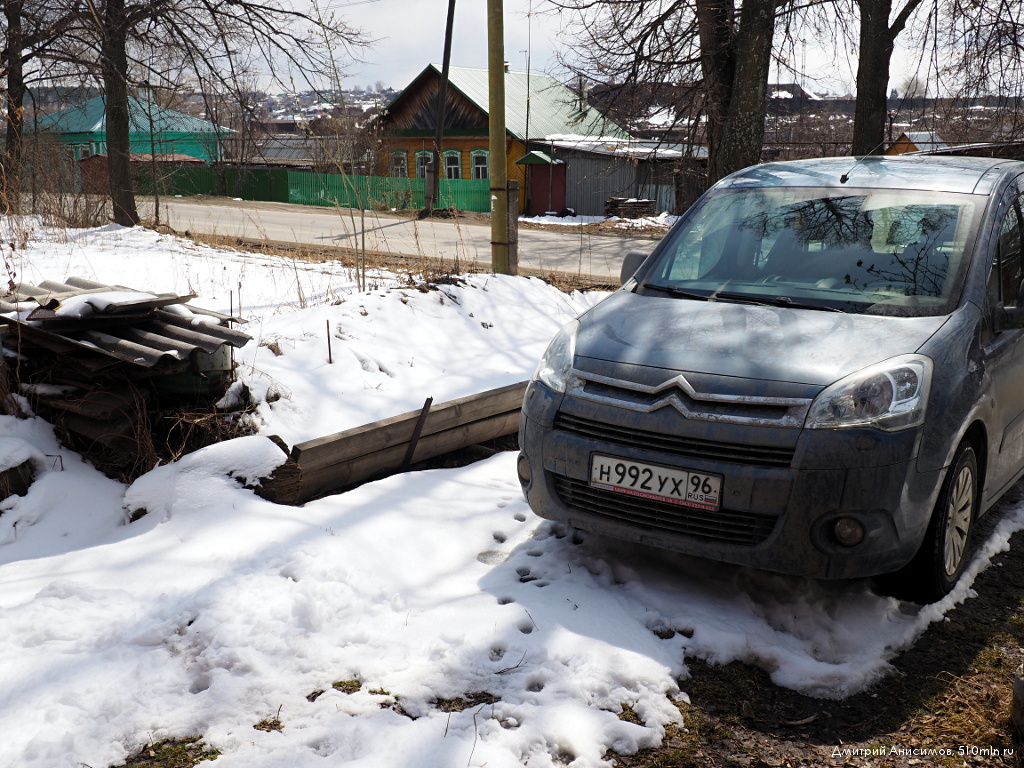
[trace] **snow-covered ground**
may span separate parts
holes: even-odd
[[[400,475],[297,508],[271,505],[232,479],[266,476],[282,455],[261,435],[225,442],[148,473],[128,487],[106,478],[56,442],[48,423],[0,416],[0,455],[13,462],[33,456],[39,473],[27,495],[0,503],[0,767],[108,768],[155,741],[199,735],[221,753],[215,765],[248,768],[610,766],[613,755],[659,744],[666,724],[681,721],[689,658],[720,664],[739,659],[765,668],[777,683],[817,697],[841,697],[863,689],[889,672],[889,660],[970,593],[972,578],[1024,523],[1021,511],[1006,517],[953,596],[918,611],[872,594],[863,582],[824,584],[701,562],[563,529],[535,517],[521,498],[511,453],[462,468]],[[355,291],[353,275],[337,264],[311,264],[214,250],[146,231],[109,228],[72,232],[33,231],[28,249],[4,252],[17,279],[33,283],[75,275],[151,291],[197,292],[204,307],[242,313],[255,340],[238,353],[240,377],[260,399],[260,431],[296,442],[417,408],[428,395],[437,402],[525,379],[556,328],[603,296],[560,293],[537,279],[479,275],[423,293],[393,275],[375,274],[370,292]],[[281,730],[257,730],[253,725],[276,718]],[[618,718],[628,706],[644,725]],[[326,360],[329,327],[335,363]]]

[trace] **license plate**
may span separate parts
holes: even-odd
[[[709,511],[717,511],[720,506],[722,478],[718,475],[668,468],[595,454],[592,459],[590,482],[591,486],[644,498],[687,506]]]

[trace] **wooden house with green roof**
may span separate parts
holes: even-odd
[[[211,163],[223,160],[223,139],[234,131],[201,119],[129,96],[130,152],[134,154],[157,155],[186,155]],[[105,97],[100,96],[75,106],[38,118],[34,126],[35,130],[52,133],[72,151],[75,160],[107,153]]]
[[[562,163],[535,149],[549,136],[603,137],[613,140],[629,139],[629,135],[589,105],[570,89],[548,74],[505,71],[506,159],[508,179],[520,181],[520,211],[525,209],[528,167],[535,183],[548,185]],[[441,152],[443,179],[487,179],[489,159],[489,85],[487,69],[450,67]],[[431,63],[387,107],[376,122],[388,145],[391,177],[424,178],[432,158],[441,80],[441,68]]]

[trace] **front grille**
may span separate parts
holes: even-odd
[[[614,443],[620,445],[664,453],[682,457],[722,461],[744,465],[766,467],[790,467],[794,454],[794,449],[740,444],[690,438],[609,424],[559,412],[555,422],[555,429],[583,437]]]
[[[622,406],[648,412],[655,409],[669,397],[673,398],[682,406],[680,410],[694,418],[731,417],[738,421],[758,420],[766,423],[780,422],[790,415],[790,405],[735,400],[729,401],[714,401],[694,398],[682,389],[674,388],[668,392],[661,390],[654,391],[638,390],[631,387],[612,384],[604,381],[584,380],[583,395],[600,402],[614,401]]]
[[[555,491],[563,504],[600,517],[620,522],[628,523],[656,534],[661,531],[682,534],[710,541],[752,546],[762,543],[771,533],[777,521],[775,517],[728,510],[712,512],[627,495],[589,486],[586,482],[554,475]]]

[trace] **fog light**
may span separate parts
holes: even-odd
[[[529,485],[532,477],[529,461],[524,453],[520,453],[517,462],[517,473],[521,484],[525,487]]]
[[[847,517],[843,517],[836,520],[833,526],[833,534],[840,545],[848,547],[852,547],[858,545],[863,540],[864,534],[864,530],[863,525],[856,519]]]

